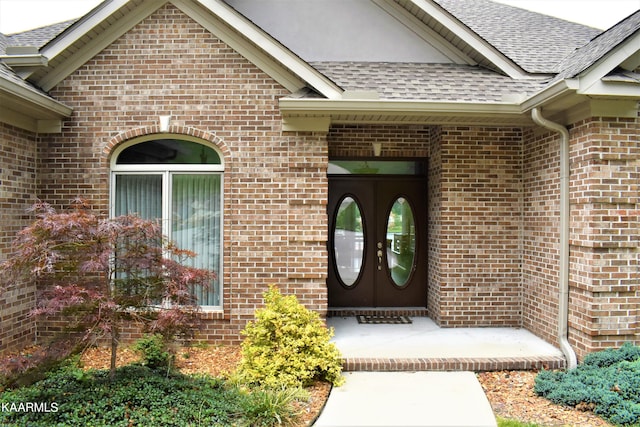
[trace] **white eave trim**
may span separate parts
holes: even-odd
[[[0,61],[13,68],[18,67],[38,67],[45,66],[49,63],[47,59],[44,55],[38,54],[29,54],[25,55],[0,55]]]
[[[623,43],[606,54],[595,63],[577,77],[579,84],[578,93],[583,94],[590,94],[590,89],[595,85],[599,85],[603,82],[600,80],[617,67],[624,63],[633,63],[633,66],[640,61],[640,30]]]
[[[54,58],[62,53],[92,30],[98,23],[102,22],[108,18],[115,12],[127,4],[131,0],[110,0],[102,2],[95,10],[86,15],[66,30],[52,42],[44,46],[40,52],[48,58]],[[167,1],[165,0],[145,0],[145,3],[159,7]]]
[[[38,85],[46,91],[50,90],[72,73],[104,49],[115,40],[164,4],[167,0],[145,0],[143,4],[138,6],[135,11],[129,13],[110,26],[110,28],[76,52],[61,65],[53,70],[38,81]],[[51,60],[64,52],[75,43],[87,35],[94,27],[110,17],[115,12],[127,4],[131,0],[110,0],[103,3],[68,29],[59,37],[41,49],[41,53]]]
[[[426,114],[443,116],[456,115],[521,115],[523,111],[519,104],[506,102],[500,103],[439,102],[383,100],[337,100],[319,99],[315,100],[281,99],[279,103],[282,114],[329,115],[333,113],[364,114]]]
[[[62,118],[71,116],[73,109],[49,97],[14,83],[8,80],[0,78],[0,92],[13,96],[32,105],[37,109],[47,112],[48,117],[58,117]]]
[[[523,112],[526,112],[536,107],[540,107],[553,101],[563,97],[569,96],[575,93],[579,86],[578,81],[571,79],[567,80],[560,80],[544,89],[527,98],[521,105]]]
[[[510,77],[516,79],[523,79],[530,78],[530,75],[502,54],[476,33],[466,26],[462,24],[450,14],[445,12],[439,7],[435,6],[427,0],[410,0],[413,4],[438,21],[466,43],[472,47],[488,60]]]

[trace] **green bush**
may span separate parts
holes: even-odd
[[[0,396],[0,404],[4,408],[0,413],[0,425],[39,427],[62,426],[158,426],[272,426],[286,424],[296,416],[292,401],[300,396],[291,391],[282,392],[259,390],[244,390],[227,384],[222,380],[205,376],[195,377],[173,373],[167,375],[144,366],[134,364],[117,369],[112,381],[107,370],[84,372],[71,362],[50,373],[47,378],[27,387],[4,391]],[[37,402],[41,411],[21,411],[19,405],[28,402]]]
[[[568,371],[543,371],[538,374],[535,383],[535,392],[556,403],[574,406],[582,402],[594,404],[594,412],[611,422],[618,425],[637,425],[640,421],[640,348],[627,343],[619,349],[611,349],[591,354],[576,369]]]
[[[175,356],[169,349],[165,339],[161,334],[152,334],[152,335],[148,335],[140,339],[134,344],[133,349],[142,355],[142,363],[146,366],[152,369],[162,369],[171,370]]]
[[[319,315],[303,307],[294,295],[284,296],[273,285],[264,295],[266,307],[256,311],[256,322],[249,322],[242,333],[245,337],[242,346],[242,360],[236,375],[237,379],[242,382],[278,389],[285,387],[297,387],[309,385],[314,379],[326,380],[337,386],[342,384],[344,380],[341,374],[342,359],[339,351],[330,340],[333,334],[333,330],[326,328]]]

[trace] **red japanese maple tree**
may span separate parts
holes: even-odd
[[[195,296],[194,288],[211,286],[216,276],[214,272],[188,266],[185,262],[196,254],[178,248],[164,237],[158,223],[130,215],[107,218],[92,212],[82,200],[76,200],[68,211],[58,212],[42,201],[31,208],[37,219],[17,235],[12,256],[0,266],[0,279],[7,286],[36,280],[38,289],[37,305],[31,314],[42,316],[61,315],[69,323],[64,335],[80,333],[81,341],[89,343],[102,337],[111,338],[111,376],[115,373],[116,353],[120,338],[120,332],[125,322],[136,322],[146,331],[170,337],[193,330],[199,308]]]

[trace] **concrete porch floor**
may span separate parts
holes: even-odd
[[[497,370],[560,369],[565,367],[565,360],[560,350],[524,329],[512,328],[440,328],[428,317],[411,317],[413,324],[359,324],[355,316],[327,317],[327,325],[336,329],[333,341],[342,352],[345,371],[480,371]]]

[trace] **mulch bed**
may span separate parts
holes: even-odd
[[[514,419],[523,422],[540,424],[546,426],[587,426],[592,427],[613,426],[589,411],[583,411],[570,407],[553,404],[546,399],[536,395],[534,391],[534,384],[536,372],[530,371],[500,371],[498,372],[484,372],[477,375],[480,382],[496,415],[506,419]]]
[[[207,374],[217,377],[225,377],[236,369],[241,357],[240,346],[206,346],[204,347],[181,347],[176,350],[176,366],[183,374]],[[310,400],[300,405],[298,422],[291,427],[306,427],[311,425],[320,413],[328,397],[332,385],[326,382],[318,381],[306,389],[310,395]],[[109,369],[111,352],[109,348],[98,347],[86,350],[83,354],[81,360],[84,369]],[[116,361],[117,366],[123,366],[139,360],[139,354],[128,348],[124,347],[119,349]]]
[[[484,390],[496,416],[550,427],[567,426],[613,427],[613,426],[587,410],[583,411],[575,408],[556,405],[545,399],[536,395],[533,388],[536,372],[530,371],[478,372],[477,377]],[[240,346],[206,346],[202,347],[181,347],[176,350],[176,365],[180,371],[186,374],[204,373],[214,376],[226,376],[236,368],[241,358]],[[295,427],[308,427],[316,419],[323,407],[331,389],[330,383],[318,382],[308,388],[311,399],[299,408],[302,415]],[[81,359],[84,369],[108,369],[110,361],[110,349],[101,347],[87,349],[83,354]],[[125,346],[118,350],[117,366],[123,366],[139,360],[139,354]]]

